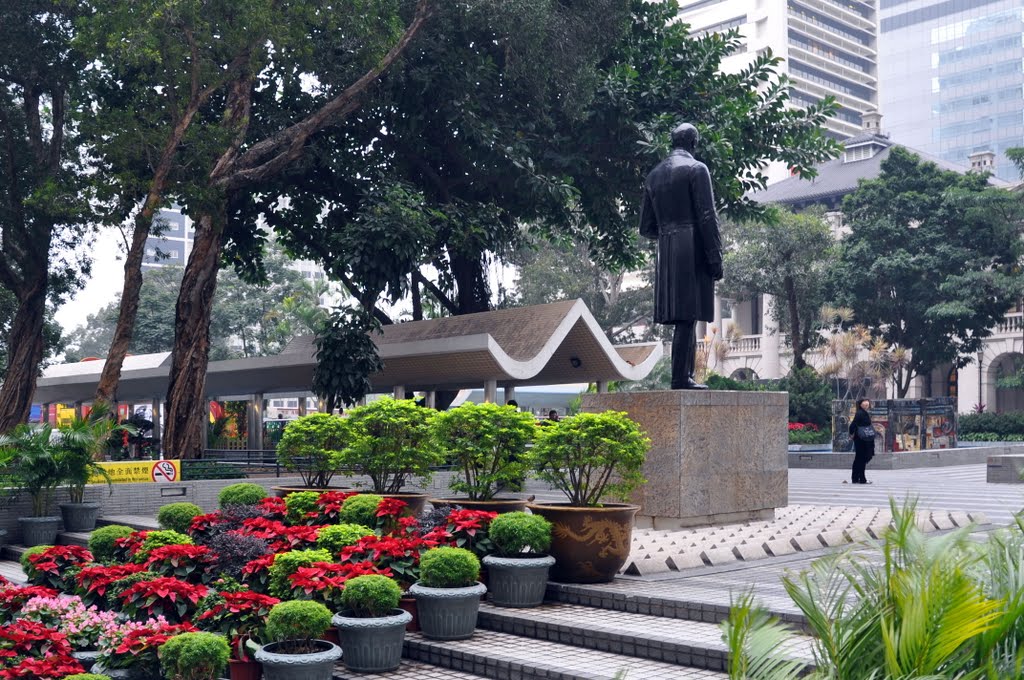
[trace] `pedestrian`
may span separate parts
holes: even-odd
[[[849,432],[853,439],[855,454],[852,470],[852,484],[870,484],[865,477],[865,467],[874,456],[875,432],[869,411],[871,404],[870,400],[865,398],[859,401],[855,415],[849,426]]]

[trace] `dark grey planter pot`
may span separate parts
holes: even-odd
[[[6,530],[0,529],[0,548],[2,548],[5,544],[6,546],[6,540],[8,532]]]
[[[279,643],[271,643],[260,648],[255,654],[255,660],[263,664],[264,680],[332,680],[335,663],[343,655],[340,647],[324,640],[316,640],[321,651],[308,654],[285,654],[275,652],[279,647]]]
[[[72,656],[81,664],[87,673],[91,671],[90,670],[96,663],[100,655],[100,651],[95,650],[72,651]]]
[[[392,610],[392,615],[378,618],[359,618],[350,615],[352,611],[344,611],[334,615],[332,622],[339,632],[342,651],[342,661],[349,671],[364,673],[381,673],[395,670],[400,666],[406,625],[412,620],[411,614],[398,608]]]
[[[65,503],[60,505],[65,532],[90,532],[94,529],[101,510],[101,504],[97,503]]]
[[[59,530],[61,518],[52,516],[50,517],[22,517],[18,519],[22,534],[24,547],[31,547],[41,545],[54,545]]]
[[[409,594],[416,598],[420,628],[426,638],[438,640],[457,640],[470,638],[475,631],[481,595],[487,593],[487,589],[481,582],[466,588],[434,588],[423,586],[418,583],[410,587]]]
[[[102,661],[96,661],[92,667],[91,673],[109,676],[113,680],[162,680],[162,675],[158,669],[146,666],[122,669],[118,668],[106,669]]]
[[[542,604],[545,595],[550,567],[555,564],[555,559],[547,555],[511,558],[488,555],[482,560],[488,574],[488,589],[489,601],[494,605],[506,607],[534,607]]]

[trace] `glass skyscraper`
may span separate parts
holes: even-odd
[[[965,166],[971,153],[990,151],[996,154],[994,173],[1003,180],[1017,179],[1017,169],[1005,158],[1005,149],[1024,145],[1024,0],[879,0],[879,70],[881,110],[885,117],[883,125],[894,141]]]

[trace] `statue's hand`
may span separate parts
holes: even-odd
[[[718,281],[723,280],[724,276],[723,266],[721,261],[717,262],[712,262],[709,266],[710,272],[713,280]]]

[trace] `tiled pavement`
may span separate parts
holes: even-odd
[[[333,680],[372,680],[378,678],[392,680],[481,680],[484,676],[463,672],[408,659],[403,659],[401,666],[398,670],[380,674],[374,674],[353,673],[345,670],[343,665],[338,665],[333,675]]]

